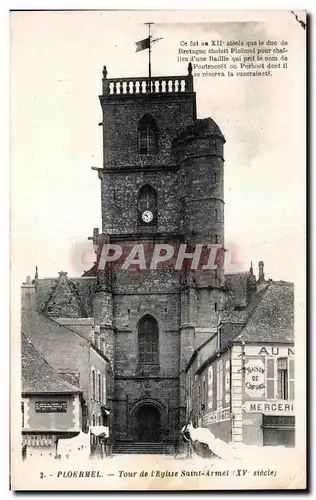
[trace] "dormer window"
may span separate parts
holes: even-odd
[[[156,154],[158,150],[158,130],[156,122],[150,114],[146,114],[140,119],[138,126],[138,140],[139,154],[144,155]]]

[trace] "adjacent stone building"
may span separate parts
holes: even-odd
[[[21,404],[22,418],[22,453],[24,458],[55,457],[59,439],[73,437],[79,434],[82,427],[82,392],[80,388],[65,381],[57,372],[40,354],[28,338],[22,333],[21,342],[22,400]]]
[[[219,315],[218,332],[195,352],[186,367],[187,379],[187,412],[197,425],[209,428],[216,436],[228,442],[242,442],[246,444],[295,446],[294,367],[294,295],[293,284],[285,282],[265,281],[263,275],[263,263],[259,263],[259,280],[256,281],[252,271],[231,277],[226,303]],[[237,288],[239,293],[235,295]]]
[[[45,359],[58,373],[63,379],[76,386],[82,393],[83,414],[82,421],[82,428],[86,433],[90,425],[108,425],[109,416],[108,399],[111,389],[111,367],[108,357],[104,354],[105,347],[100,340],[100,335],[94,325],[94,318],[84,317],[75,317],[74,312],[79,305],[75,306],[76,294],[72,303],[73,284],[67,277],[66,273],[61,272],[58,279],[51,279],[38,281],[37,277],[32,283],[29,277],[22,285],[22,333],[26,335]],[[55,305],[51,316],[47,315],[47,310],[40,306],[42,294],[49,288],[49,303]],[[63,303],[69,307],[69,315],[65,315],[61,305]]]

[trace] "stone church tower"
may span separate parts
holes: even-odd
[[[189,64],[187,76],[108,79],[105,67],[103,71],[103,91],[100,99],[103,115],[103,167],[96,168],[101,184],[102,230],[95,229],[92,239],[96,255],[96,264],[80,278],[68,278],[66,273],[60,273],[59,278],[35,278],[33,287],[35,308],[41,314],[86,335],[96,348],[108,358],[111,367],[107,389],[107,404],[110,410],[110,436],[122,451],[132,443],[143,441],[154,449],[155,443],[176,444],[186,419],[187,401],[185,368],[190,359],[202,355],[201,346],[217,336],[218,316],[225,291],[222,272],[202,263],[208,244],[224,245],[223,155],[224,137],[212,118],[196,119],[196,97],[193,87],[192,68]],[[159,245],[170,245],[179,259],[180,244],[192,258],[193,249],[201,248],[201,259],[196,269],[192,269],[192,260],[182,253],[183,263],[177,270],[174,259],[164,262],[151,269],[149,263],[153,250]],[[137,244],[145,249],[146,267],[132,265],[127,268],[118,260],[101,266],[105,244],[122,249],[122,261]],[[66,366],[73,353],[67,349],[64,354]],[[62,355],[56,351],[57,358]]]
[[[108,79],[106,67],[103,71],[103,92],[100,98],[103,115],[103,167],[96,169],[101,183],[102,231],[94,230],[93,242],[97,255],[97,264],[85,276],[97,276],[97,284],[93,300],[93,312],[98,332],[113,365],[112,398],[112,430],[116,443],[132,441],[159,442],[174,442],[185,422],[186,398],[184,367],[194,352],[208,339],[217,333],[218,312],[223,293],[223,278],[215,269],[190,271],[189,266],[179,271],[169,264],[150,270],[132,266],[128,270],[113,264],[97,271],[104,243],[130,248],[142,242],[148,250],[155,244],[169,244],[178,248],[181,242],[190,246],[202,243],[204,249],[210,243],[224,245],[223,154],[224,138],[219,128],[211,118],[199,120],[196,116],[196,95],[193,88],[192,68],[189,64],[188,75],[175,77],[130,78]]]

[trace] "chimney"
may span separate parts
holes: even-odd
[[[36,302],[36,294],[35,285],[32,281],[30,276],[27,276],[26,281],[25,283],[22,283],[21,290],[21,303],[22,313],[25,312],[36,309],[35,308]]]
[[[254,275],[253,270],[252,261],[251,263],[248,276],[247,277],[247,282],[246,287],[247,293],[246,291],[247,297],[247,304],[250,302],[254,294],[256,294],[257,288],[256,283],[256,279]]]
[[[259,271],[258,282],[260,283],[265,281],[264,274],[264,263],[263,261],[259,261],[258,266]]]

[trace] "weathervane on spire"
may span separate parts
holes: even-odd
[[[150,92],[151,90],[151,49],[152,43],[154,43],[162,39],[163,37],[152,39],[151,30],[151,26],[155,23],[149,22],[145,23],[144,24],[148,26],[149,33],[147,38],[142,40],[138,42],[136,42],[136,52],[142,51],[143,50],[148,49],[149,62],[148,65],[149,74],[150,88]]]

